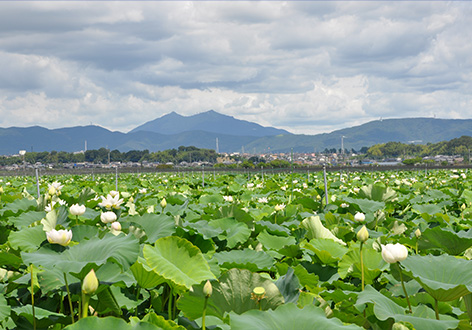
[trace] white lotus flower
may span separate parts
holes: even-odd
[[[121,227],[122,229],[120,222],[116,221],[114,221],[111,225],[111,229],[115,231],[121,231]]]
[[[120,199],[118,194],[114,196],[113,196],[109,194],[105,197],[101,196],[102,202],[100,203],[99,204],[100,207],[103,207],[109,210],[113,209],[111,208],[119,209],[121,204],[123,203],[123,199]]]
[[[72,215],[79,216],[84,214],[86,210],[86,209],[85,205],[73,204],[70,208],[70,212]]]
[[[354,220],[360,222],[364,221],[365,219],[365,214],[360,212],[357,212],[354,217]]]
[[[233,196],[223,196],[224,200],[227,202],[233,202]]]
[[[393,244],[381,245],[382,249],[381,253],[382,257],[386,262],[391,264],[397,262],[402,261],[406,259],[408,255],[408,251],[406,247],[399,243],[395,243],[397,244]]]
[[[275,211],[281,211],[285,209],[286,205],[284,203],[280,204],[275,205],[275,208],[274,206]]]
[[[59,244],[63,246],[67,246],[70,242],[72,238],[72,231],[68,230],[57,230],[53,229],[50,231],[46,232],[47,239],[49,243],[54,244]]]
[[[119,191],[115,191],[113,190],[109,192],[109,195],[113,197],[118,196],[120,195]]]
[[[100,218],[103,223],[111,223],[115,221],[116,221],[117,217],[115,213],[111,211],[106,211],[108,212],[103,212],[100,217]]]
[[[267,197],[262,197],[258,198],[258,203],[268,203],[268,201]]]
[[[56,181],[48,185],[48,191],[49,195],[55,195],[55,194],[59,195],[60,194],[60,190],[64,187],[58,182]]]

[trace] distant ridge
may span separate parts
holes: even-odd
[[[250,153],[279,152],[318,152],[331,148],[341,149],[341,138],[345,148],[358,150],[363,147],[369,147],[375,144],[388,142],[417,143],[425,144],[451,140],[465,135],[472,136],[472,119],[450,119],[418,118],[386,119],[373,121],[357,126],[317,135],[299,135],[241,120],[212,111],[208,111],[194,116],[184,117],[174,112],[140,126],[128,133],[113,132],[101,127],[92,125],[55,129],[48,129],[37,126],[22,128],[18,127],[0,128],[0,155],[17,155],[19,150],[34,151],[60,151],[73,152],[83,150],[86,140],[88,149],[108,148],[112,150],[116,149],[125,152],[131,150],[142,150],[157,151],[187,146],[194,146],[199,148],[216,149],[216,139],[218,139],[219,152],[239,152],[243,150]],[[148,131],[154,128],[158,131]],[[266,134],[261,136],[255,134]]]
[[[264,127],[258,124],[251,122],[234,118],[234,117],[221,114],[213,110],[189,116],[185,116],[172,112],[161,117],[145,123],[129,132],[132,133],[139,131],[148,131],[163,134],[177,134],[196,130],[211,133],[239,136],[252,136],[257,137],[270,136],[282,134],[292,134],[285,130],[268,127]]]

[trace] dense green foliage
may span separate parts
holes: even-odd
[[[463,137],[453,139],[449,141],[444,141],[436,143],[424,145],[418,144],[406,144],[398,142],[390,142],[382,144],[377,144],[371,147],[367,151],[367,156],[370,157],[380,158],[385,157],[394,157],[419,156],[419,157],[441,155],[461,155],[468,159],[470,149],[472,149],[472,137],[468,136],[461,136]]]
[[[312,329],[316,326],[327,329],[393,329],[469,329],[472,314],[472,181],[468,171],[383,172],[327,173],[326,194],[323,172],[240,175],[229,174],[197,175],[191,173],[121,174],[118,181],[111,175],[43,177],[39,180],[39,197],[34,177],[3,177],[0,182],[0,327],[4,329],[207,329]],[[401,245],[402,254],[384,251]]]
[[[177,149],[173,149],[155,152],[149,152],[149,150],[133,150],[126,152],[121,152],[118,150],[109,150],[105,148],[101,148],[97,150],[88,150],[83,153],[51,152],[26,152],[24,160],[32,165],[38,162],[45,164],[57,164],[86,162],[106,164],[110,162],[143,162],[143,161],[164,163],[171,162],[175,164],[185,161],[190,163],[195,161],[200,162],[216,162],[217,155],[215,151],[210,149],[200,149],[192,146],[188,147],[181,146]],[[22,164],[24,158],[20,157],[6,157],[0,157],[0,165]]]

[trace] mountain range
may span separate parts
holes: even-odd
[[[212,110],[191,116],[182,116],[173,112],[139,126],[127,133],[112,131],[94,125],[52,129],[36,126],[23,128],[19,127],[0,128],[0,154],[6,155],[17,154],[19,150],[34,151],[60,151],[73,152],[88,149],[108,148],[112,150],[117,149],[122,152],[147,149],[151,152],[187,146],[194,146],[200,148],[216,149],[220,152],[288,152],[292,149],[296,152],[317,152],[333,148],[340,149],[342,139],[345,148],[358,150],[363,147],[392,141],[406,143],[434,143],[460,137],[464,135],[472,136],[472,119],[462,119],[410,118],[376,120],[357,126],[315,135],[300,135],[272,127],[264,127],[255,123],[237,119]]]

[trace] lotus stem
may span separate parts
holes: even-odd
[[[168,319],[170,320],[174,319],[172,317],[172,301],[173,295],[172,288],[170,288],[169,296],[168,301]]]
[[[33,329],[36,330],[36,320],[35,315],[34,298],[34,289],[33,272],[33,264],[31,264],[31,298],[32,306],[33,324]]]
[[[88,315],[88,310],[90,295],[88,294],[82,293],[82,318],[86,318]]]
[[[362,291],[364,291],[365,285],[365,280],[364,267],[363,256],[363,252],[362,250],[364,242],[361,242],[360,245],[360,254],[361,272],[361,283]]]
[[[139,297],[140,293],[140,287],[138,284],[136,287],[137,294],[136,292],[136,301],[138,302]],[[138,315],[138,305],[140,304],[137,304],[135,314],[136,318]]]
[[[412,310],[408,294],[405,287],[403,277],[401,268],[398,262],[396,263],[400,274],[400,278],[402,287],[406,298],[409,310],[409,313],[412,314]]]
[[[68,295],[69,305],[70,309],[71,317],[72,324],[74,324],[74,315],[71,297],[68,284],[67,278],[65,273],[63,273],[65,282],[66,290]]]
[[[435,315],[437,320],[439,320],[438,304],[438,301],[435,297]]]
[[[206,313],[208,298],[210,297],[206,296],[204,302],[202,317],[202,330],[205,330],[206,329],[205,322]]]

